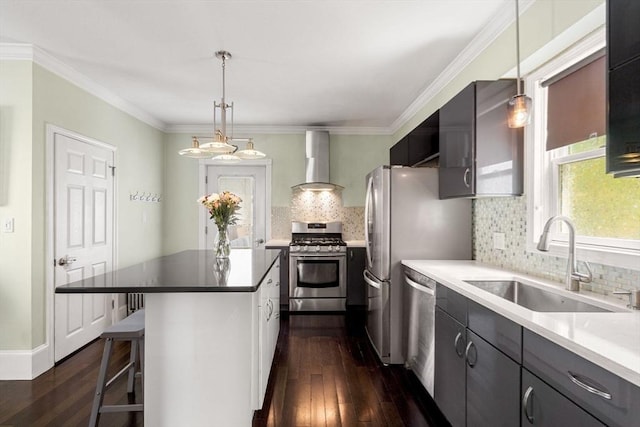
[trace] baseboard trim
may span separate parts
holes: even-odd
[[[43,344],[31,350],[0,350],[0,380],[31,380],[45,372],[53,366],[50,360],[49,349],[49,344]]]

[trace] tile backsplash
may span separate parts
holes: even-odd
[[[272,239],[289,239],[291,235],[291,221],[321,222],[330,221],[343,221],[343,240],[364,240],[364,207],[342,207],[341,191],[325,192],[318,192],[297,190],[292,193],[291,206],[271,207],[271,231]]]
[[[559,257],[546,255],[538,252],[528,252],[526,246],[526,197],[514,197],[475,199],[473,204],[474,259],[488,264],[537,276],[550,280],[563,283],[566,275],[567,259]],[[591,267],[593,271],[593,279],[591,283],[581,285],[583,289],[609,296],[614,290],[630,289],[640,289],[640,270],[635,270],[591,263]],[[505,250],[493,249],[493,233],[505,233]],[[626,296],[618,297],[626,302]],[[582,262],[578,266],[583,269]]]

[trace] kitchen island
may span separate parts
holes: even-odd
[[[228,260],[216,260],[211,251],[186,251],[158,258],[108,273],[99,279],[89,278],[56,288],[56,293],[110,293],[145,292],[145,342],[144,419],[146,425],[159,426],[187,425],[192,426],[250,426],[254,410],[261,409],[279,330],[279,250],[233,249]]]

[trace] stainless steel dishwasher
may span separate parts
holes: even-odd
[[[436,282],[430,278],[403,266],[404,285],[403,340],[403,347],[406,361],[405,366],[413,371],[428,392],[433,398],[434,392],[434,356],[435,296]]]

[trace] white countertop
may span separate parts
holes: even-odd
[[[411,260],[403,260],[402,264],[431,278],[449,288],[577,354],[640,387],[640,311],[627,309],[617,300],[608,299],[590,292],[577,293],[565,291],[562,285],[524,274],[512,272],[473,261]],[[569,313],[535,312],[503,299],[488,292],[466,283],[462,280],[482,280],[486,279],[506,279],[533,282],[541,287],[550,287],[555,292],[564,293],[580,300],[604,307],[614,308],[622,311],[599,313]]]

